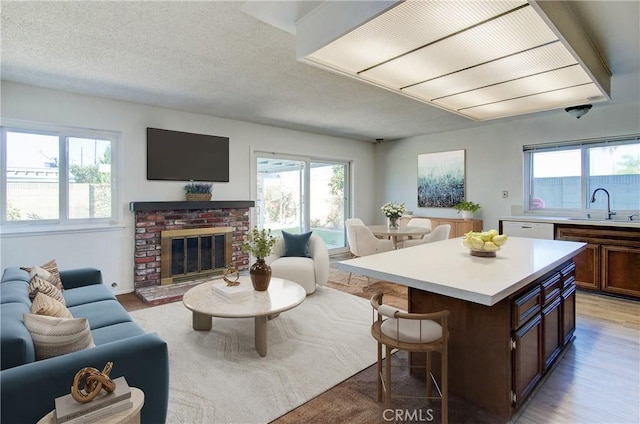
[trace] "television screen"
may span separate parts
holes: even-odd
[[[209,135],[197,134],[152,128],[147,128],[147,180],[154,180],[225,182],[229,182],[229,138]]]

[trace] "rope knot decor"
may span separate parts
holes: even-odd
[[[228,268],[226,268],[223,272],[223,279],[227,284],[227,286],[236,286],[240,284],[239,279],[239,273],[237,269],[233,264],[230,264]],[[227,277],[228,275],[233,276],[235,273],[235,279],[231,280]]]
[[[115,382],[109,376],[114,362],[107,362],[102,372],[95,368],[90,367],[86,367],[77,372],[73,380],[71,388],[71,394],[74,400],[81,403],[86,403],[91,401],[100,393],[102,389],[110,393],[114,391],[116,387]]]

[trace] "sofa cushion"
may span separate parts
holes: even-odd
[[[37,293],[41,293],[51,297],[56,300],[60,302],[64,305],[65,301],[64,297],[61,291],[51,283],[36,275],[30,280],[29,287],[29,297],[33,300],[36,296]]]
[[[67,307],[71,307],[83,304],[85,304],[105,300],[116,300],[115,296],[109,288],[103,284],[95,284],[91,285],[80,287],[69,290],[65,290],[63,293]]]
[[[32,314],[46,315],[47,316],[65,318],[73,318],[72,314],[69,311],[62,303],[42,293],[37,293],[30,308]]]
[[[24,323],[32,338],[35,350],[37,360],[45,359],[89,348],[95,346],[93,341],[87,318],[62,318],[31,314],[23,314]]]
[[[29,363],[35,361],[35,352],[33,343],[30,335],[23,322],[23,315],[29,313],[29,305],[22,303],[5,303],[0,305],[0,365],[2,370]]]
[[[31,304],[31,301],[28,294],[28,283],[25,281],[7,281],[0,284],[0,303],[22,303],[28,306]]]
[[[28,283],[29,279],[28,271],[22,269],[17,267],[9,267],[11,268],[6,268],[3,272],[0,282],[3,283],[10,281],[24,281]]]
[[[48,262],[44,264],[39,267],[49,272],[50,276],[46,280],[50,282],[60,290],[64,290],[59,272],[56,260],[53,259]],[[30,266],[28,267],[22,267],[20,268],[30,273],[30,279],[32,276],[31,274],[37,266]]]
[[[105,300],[96,302],[74,306],[69,308],[70,311],[74,317],[81,317],[85,318],[89,321],[90,327],[93,330],[103,327],[119,323],[132,321],[131,317],[117,300]]]
[[[134,337],[145,334],[145,332],[136,322],[125,322],[111,325],[92,330],[92,336],[95,344],[98,346],[108,343],[118,341],[127,338]]]
[[[301,234],[292,234],[282,230],[282,234],[284,241],[284,251],[282,255],[284,257],[310,257],[309,246],[309,242],[312,232],[309,232]]]

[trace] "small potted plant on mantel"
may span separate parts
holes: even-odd
[[[212,196],[212,184],[208,183],[190,183],[184,186],[184,190],[186,193],[186,201],[210,201]]]
[[[463,200],[458,202],[454,207],[459,214],[460,214],[463,219],[468,220],[473,218],[473,214],[482,207],[477,203],[471,201]]]

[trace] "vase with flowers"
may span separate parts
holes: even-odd
[[[399,223],[398,219],[403,215],[406,210],[405,203],[390,202],[383,205],[381,209],[383,213],[387,218],[387,224],[390,229],[399,229]]]
[[[255,257],[256,261],[250,268],[250,276],[253,286],[256,291],[267,291],[271,277],[271,270],[270,265],[266,264],[265,259],[271,252],[272,247],[276,244],[276,240],[271,234],[271,229],[265,229],[259,230],[256,226],[245,237],[242,246],[242,252],[249,253]]]

